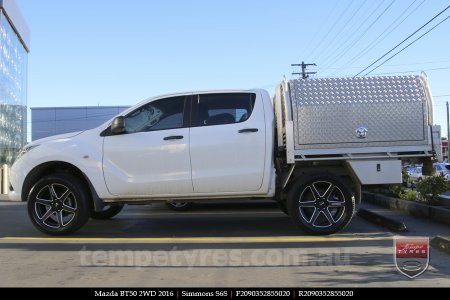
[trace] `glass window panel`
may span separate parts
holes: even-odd
[[[26,142],[26,116],[27,94],[27,53],[6,17],[0,11],[0,163],[4,163],[11,164],[15,158],[18,152]]]

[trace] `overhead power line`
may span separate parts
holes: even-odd
[[[318,38],[320,36],[319,33],[321,33],[324,26],[325,22],[321,22],[318,30],[314,33],[313,37],[309,43],[307,43],[306,48],[304,51],[304,52],[309,54],[304,56],[308,58],[313,54],[313,52],[311,48],[314,43]],[[336,10],[337,6],[338,8],[339,1],[335,1],[335,5],[333,7],[329,12],[325,20],[329,20]]]
[[[385,65],[391,67],[404,66],[421,65],[441,63],[446,63],[450,62],[450,60],[441,60],[437,61],[428,61],[413,63],[409,63],[395,64]]]
[[[443,70],[450,69],[450,67],[441,67],[437,68],[426,69],[418,70],[412,70],[396,72],[392,72],[378,73],[375,75],[386,75],[397,74],[414,73],[418,72],[427,71]]]
[[[443,13],[450,8],[450,5],[448,6],[419,28],[403,40],[390,50],[371,64],[361,71],[354,76],[355,77],[361,74],[368,69],[374,65],[392,52],[402,44],[412,37],[414,35],[425,27],[430,23],[433,21]],[[439,22],[438,26],[440,24]]]
[[[350,44],[349,44],[343,49],[339,52],[338,52],[345,44],[345,43],[340,46],[336,51],[333,56],[329,57],[328,61],[336,62],[341,60],[344,55],[361,40],[366,34],[380,19],[390,8],[394,3],[396,1],[392,0],[391,1],[376,17],[357,37],[352,40]],[[384,3],[382,1],[380,4],[373,13]],[[326,60],[325,59],[324,64],[326,64]],[[357,33],[359,30],[358,28]]]
[[[387,26],[383,32],[377,36],[377,38],[370,43],[358,54],[356,58],[355,58],[350,61],[355,61],[368,52],[376,46],[377,41],[381,42],[383,40],[394,30],[399,26],[413,13],[426,1],[424,0],[416,7],[400,22],[396,26],[392,28],[397,21],[415,4],[417,0],[416,0],[408,6],[389,26]],[[391,30],[384,36],[383,36],[390,28]]]
[[[450,61],[450,60],[441,60],[439,61],[428,61],[413,63],[393,64],[385,65],[385,67],[389,67],[408,66],[412,66],[425,65],[434,64],[441,63],[439,64],[445,63],[449,63]],[[329,67],[321,69],[323,70],[339,70],[356,69],[360,69],[365,67],[363,66],[355,66],[353,67]],[[425,70],[420,70],[422,71],[426,71],[431,69],[427,69]]]
[[[405,74],[412,74],[420,72],[430,71],[449,70],[450,68],[450,66],[445,66],[447,67],[432,68],[426,69],[422,69],[403,71],[388,72],[376,73],[375,73],[371,75],[378,76],[388,75]],[[340,76],[344,77],[353,77],[353,75],[347,74],[345,74]]]
[[[419,40],[437,27],[450,18],[450,15],[448,16],[440,22],[434,26],[429,30],[423,34],[403,48],[377,66],[370,71],[363,76],[365,76],[369,74],[380,67],[384,64],[389,61],[396,56],[405,50],[413,44]]]
[[[338,17],[327,32],[319,42],[314,49],[313,49],[308,57],[313,54],[315,54],[322,44],[326,39],[339,22],[340,22],[345,14],[349,9],[353,3],[355,1],[353,0],[344,8],[344,9],[340,14]]]
[[[370,4],[375,3],[376,8],[369,7],[364,10],[369,12],[369,14],[365,16],[362,16],[358,19],[354,19],[357,21],[350,26],[354,29],[341,39],[339,44],[333,49],[328,49],[331,50],[324,59],[320,59],[321,61],[320,66],[327,66],[329,61],[333,61],[332,60],[338,51],[339,51],[344,47],[364,28],[365,24],[369,22],[373,16],[384,3],[386,0],[378,2],[372,0]],[[327,49],[332,45],[327,45]],[[362,22],[357,22],[362,19]],[[322,68],[319,68],[319,72],[320,70]]]
[[[333,36],[329,42],[328,41],[328,45],[332,45],[337,38],[343,33],[349,24],[354,18],[361,10],[364,5],[366,4],[367,0],[365,0],[361,2],[361,3],[351,15],[344,24],[340,28],[337,32],[333,34]],[[316,53],[316,57],[321,57],[321,55],[330,47],[328,46],[329,47],[324,47]]]
[[[371,42],[361,51],[353,58],[349,60],[339,68],[336,69],[340,70],[345,66],[349,66],[351,65],[363,56],[374,49],[378,45],[384,40],[407,19],[419,8],[426,2],[424,0],[420,3],[414,8],[397,24],[401,17],[407,13],[409,9],[413,7],[413,5],[419,0],[416,0],[410,4],[390,25],[386,27],[382,33],[378,35],[376,39]]]

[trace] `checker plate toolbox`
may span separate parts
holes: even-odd
[[[377,157],[386,157],[416,155],[430,156],[430,152],[434,152],[433,141],[433,111],[431,95],[426,77],[417,75],[391,76],[303,79],[286,81],[278,88],[279,95],[284,98],[286,104],[285,115],[286,121],[292,121],[293,127],[293,151],[296,160],[320,159],[321,157],[346,158],[355,158],[359,155],[370,153]],[[435,131],[434,138],[440,134]]]

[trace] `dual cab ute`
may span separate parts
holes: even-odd
[[[218,199],[256,199],[267,198],[276,200],[296,225],[304,231],[315,234],[331,234],[343,229],[350,221],[361,198],[361,185],[401,183],[401,159],[417,159],[429,166],[440,141],[438,127],[432,126],[432,101],[426,78],[419,76],[394,76],[390,77],[332,78],[284,81],[279,85],[273,98],[264,90],[238,90],[182,93],[151,98],[140,103],[95,129],[46,138],[26,145],[13,165],[11,174],[10,197],[16,200],[27,201],[28,213],[35,227],[45,233],[53,235],[69,234],[82,227],[90,216],[102,219],[111,217],[120,212],[124,204],[143,204],[155,201],[196,201]]]

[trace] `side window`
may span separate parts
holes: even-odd
[[[256,95],[252,93],[221,93],[219,94],[202,94],[198,96],[196,110],[194,125],[197,126],[206,126],[228,124],[244,122],[249,119],[255,103]]]
[[[149,131],[180,128],[183,127],[183,115],[185,99],[185,95],[180,97],[175,97],[158,100],[148,103],[125,116],[125,128],[127,133],[131,133]]]

